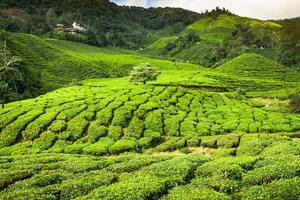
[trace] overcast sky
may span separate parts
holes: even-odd
[[[300,16],[300,0],[111,0],[120,5],[130,5],[146,7],[179,7],[195,11],[200,12],[206,9],[211,10],[217,6],[224,7],[228,9],[234,13],[239,15],[262,19],[278,19],[298,17]]]

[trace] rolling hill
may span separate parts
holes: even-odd
[[[214,10],[202,17],[194,23],[188,26],[178,34],[172,36],[160,38],[146,48],[145,52],[153,55],[164,56],[165,58],[180,61],[184,61],[208,67],[216,67],[244,53],[256,53],[271,59],[278,59],[279,57],[278,53],[280,46],[280,32],[282,25],[279,23],[248,18],[235,15],[229,12],[224,13]],[[191,41],[188,38],[194,38],[198,37],[199,38]]]
[[[286,22],[263,21],[237,16],[222,8],[200,14],[181,9],[167,8],[156,8],[120,7],[106,0],[90,0],[86,1],[72,0],[51,0],[30,1],[2,0],[0,4],[0,26],[8,25],[22,32],[26,26],[31,34],[0,31],[0,38],[6,41],[13,55],[22,59],[12,68],[22,73],[26,88],[21,100],[14,99],[0,108],[0,200],[16,199],[89,200],[103,199],[108,200],[210,200],[281,199],[290,200],[299,199],[300,193],[300,114],[291,109],[290,95],[300,90],[300,70],[276,62],[277,55],[281,55],[280,48],[279,32]],[[76,34],[75,42],[53,38],[50,25],[58,20],[68,23],[79,19],[91,29],[85,34]],[[129,75],[133,66],[148,63],[161,72],[156,80],[143,83],[133,82]],[[91,46],[82,42],[100,46],[102,40],[108,42],[106,47]],[[116,46],[132,48],[148,46],[137,50],[120,48]],[[23,20],[20,27],[20,18],[11,20],[16,14]],[[0,84],[6,84],[0,75]]]
[[[217,71],[236,76],[240,77],[244,77],[258,79],[265,79],[280,80],[288,82],[291,82],[299,80],[299,72],[287,67],[281,65],[274,61],[257,54],[253,54],[249,53],[250,54],[243,54],[227,62],[216,69]]]
[[[172,69],[180,69],[185,70],[201,68],[200,66],[185,63],[173,62],[150,58],[152,57],[142,56],[133,51],[116,48],[100,48],[78,43],[53,39],[47,39],[28,34],[15,33],[11,33],[8,42],[9,49],[12,49],[15,54],[23,60],[19,65],[20,70],[23,72],[27,87],[26,95],[30,96],[34,96],[82,80],[92,78],[117,77],[128,76],[129,73],[133,66],[142,63],[150,63],[163,70]]]

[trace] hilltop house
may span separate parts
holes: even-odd
[[[72,27],[73,28],[67,28],[66,27],[65,32],[67,32],[71,34],[75,34],[83,32],[85,29],[79,24],[76,23],[78,22],[73,22]]]

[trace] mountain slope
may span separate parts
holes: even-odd
[[[222,72],[227,74],[234,75],[240,77],[248,77],[262,79],[269,79],[289,81],[295,81],[299,80],[299,72],[287,67],[283,66],[272,60],[266,58],[260,55],[248,53],[249,54],[243,54],[227,62],[216,69],[216,71]]]
[[[194,31],[201,35],[201,39],[214,42],[221,42],[230,37],[232,32],[236,29],[236,25],[239,24],[249,24],[251,28],[260,29],[277,29],[281,27],[282,26],[273,22],[263,21],[255,19],[248,18],[232,15],[227,15],[221,14],[223,15],[219,15],[216,17],[208,17],[201,19],[193,24],[190,25],[184,30],[189,31]]]
[[[107,0],[88,0],[84,1],[72,0],[40,0],[36,1],[16,0],[4,0],[0,2],[0,27],[9,31],[31,33],[39,35],[47,34],[48,36],[57,37],[63,39],[79,41],[90,44],[100,46],[110,45],[131,48],[136,48],[141,47],[152,42],[159,36],[153,33],[163,34],[159,31],[172,35],[182,30],[188,25],[199,19],[200,14],[182,9],[168,8],[153,8],[147,9],[135,7],[127,7],[119,6]],[[83,33],[75,35],[62,33],[55,29],[57,24],[62,24],[66,27],[70,27],[74,21],[81,24],[86,30]]]
[[[42,38],[29,34],[13,33],[9,33],[8,46],[16,56],[20,57],[22,61],[18,66],[22,73],[24,78],[27,92],[24,93],[25,97],[31,97],[81,80],[92,78],[115,77],[119,77],[128,76],[133,66],[143,63],[149,63],[161,70],[174,70],[183,69],[188,70],[201,68],[200,66],[191,64],[175,62],[150,58],[146,55],[140,55],[133,51],[114,48],[100,48],[80,43],[53,39]]]

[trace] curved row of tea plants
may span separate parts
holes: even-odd
[[[0,199],[92,199],[127,200],[156,199],[171,200],[184,199],[188,200],[193,199],[270,199],[298,199],[300,189],[300,145],[299,140],[277,134],[267,135],[261,134],[259,135],[247,135],[238,148],[214,150],[206,156],[194,154],[188,155],[151,155],[131,154],[119,156],[99,157],[88,155],[52,154],[40,154],[5,156],[0,157]]]
[[[58,90],[31,100],[22,101],[9,104],[4,108],[0,110],[0,154],[4,155],[49,152],[82,153],[96,155],[118,154],[127,151],[150,152],[170,151],[187,147],[208,146],[213,148],[220,147],[237,147],[242,134],[257,133],[294,132],[300,129],[300,117],[296,115],[267,111],[247,99],[243,100],[232,94],[220,94],[169,86],[134,85],[129,83],[124,79],[113,79],[111,80],[86,81],[80,86],[75,86]],[[229,144],[217,144],[220,136],[222,141],[223,135]]]

